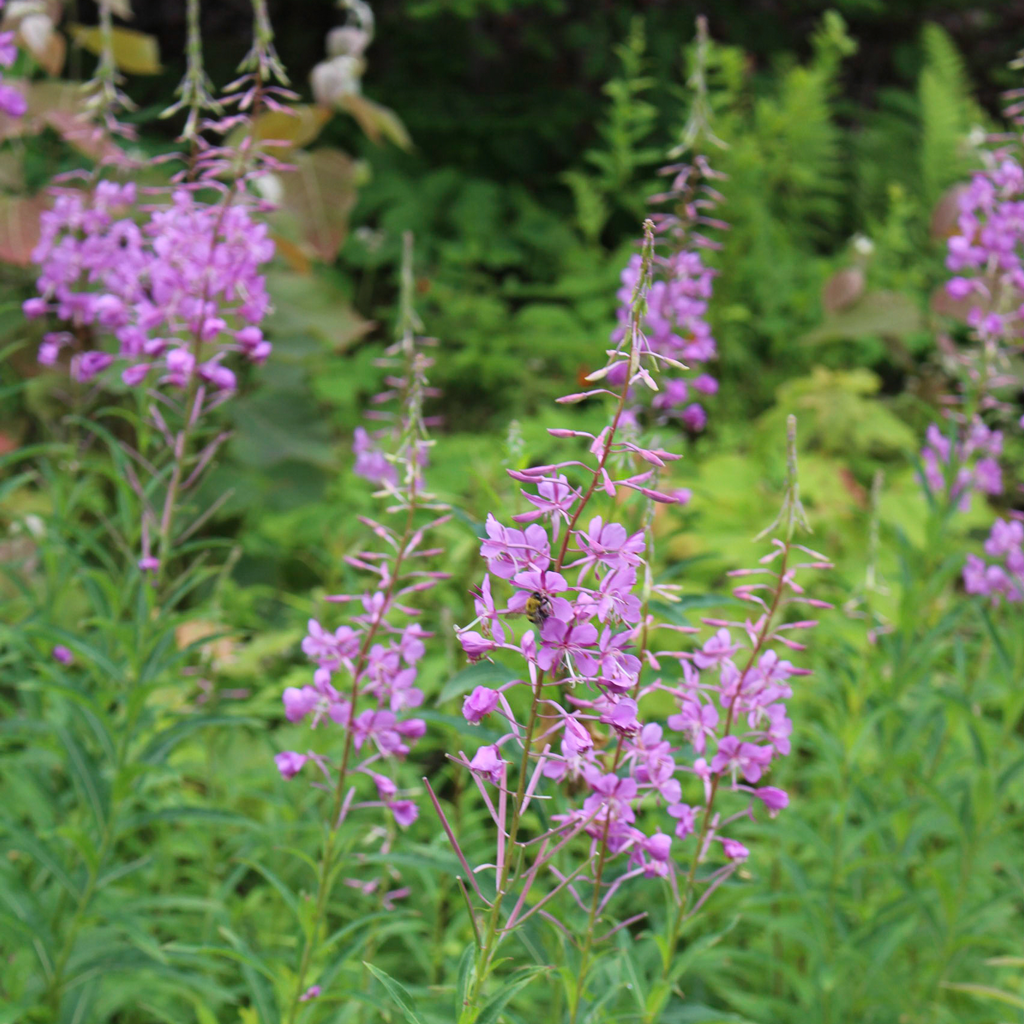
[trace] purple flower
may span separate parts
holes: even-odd
[[[495,691],[483,686],[477,686],[464,700],[462,712],[467,722],[474,725],[478,724],[498,706],[499,694]]]
[[[728,629],[723,627],[704,643],[700,651],[695,652],[693,659],[699,669],[706,669],[730,659],[738,649],[738,645],[734,644]]]
[[[741,741],[733,735],[727,735],[720,740],[717,751],[711,763],[711,772],[719,774],[729,771],[741,773],[746,781],[752,783],[757,782],[772,760],[772,748],[763,748],[751,743]]]
[[[684,803],[668,806],[667,811],[670,816],[678,820],[675,830],[676,838],[684,839],[695,831],[696,817],[698,809]]]
[[[302,768],[307,760],[307,756],[294,752],[286,751],[280,753],[275,756],[275,762],[280,773],[284,779],[289,780],[295,776]]]
[[[376,484],[397,484],[397,472],[395,467],[387,458],[380,444],[380,436],[371,436],[363,427],[357,427],[354,433],[353,450],[356,456],[354,473]]]
[[[306,1002],[318,997],[321,993],[321,987],[318,985],[312,985],[299,996],[299,1002]]]
[[[788,806],[789,800],[788,794],[783,790],[771,786],[755,789],[754,795],[763,802],[769,812],[769,816],[773,818],[777,815],[780,810]]]
[[[684,408],[680,416],[682,422],[688,429],[694,432],[700,432],[704,430],[707,422],[707,414],[701,405],[697,403],[692,403]]]
[[[546,478],[539,481],[536,495],[526,491],[522,492],[528,501],[536,507],[534,511],[519,514],[512,517],[515,522],[530,522],[546,515],[560,515],[567,520],[569,511],[579,496],[578,491],[570,486],[563,474],[553,478]]]
[[[0,81],[0,110],[12,118],[22,117],[27,112],[27,101],[23,94],[15,88]]]
[[[594,646],[598,639],[597,629],[589,623],[585,623],[573,625],[555,618],[549,618],[541,628],[541,637],[542,645],[537,656],[537,663],[544,671],[549,671],[566,659],[574,662],[576,671],[584,675],[593,674],[598,662],[586,648]]]
[[[697,699],[687,699],[683,703],[679,713],[671,716],[666,720],[669,727],[677,731],[687,734],[696,752],[702,755],[705,751],[707,737],[714,736],[719,720],[718,712],[713,704],[701,704]]]
[[[407,828],[418,818],[418,809],[415,803],[410,800],[404,800],[387,803],[387,805],[394,817],[397,824],[403,828]]]
[[[320,694],[311,686],[305,686],[301,688],[289,687],[285,689],[282,697],[287,719],[291,722],[298,722],[315,709],[321,698]]]
[[[573,567],[596,565],[600,563],[614,569],[618,569],[639,565],[642,559],[645,547],[643,533],[639,532],[629,535],[624,527],[617,523],[607,523],[599,516],[592,519],[586,531],[577,532],[576,539],[583,558],[573,564]]]
[[[526,570],[545,570],[550,563],[550,545],[547,533],[539,524],[531,524],[523,531],[504,527],[489,513],[486,524],[487,539],[481,543],[481,554],[488,562],[489,571],[503,579],[512,579],[518,572]]]
[[[90,351],[73,356],[71,364],[71,377],[80,383],[87,383],[113,363],[113,356],[107,353],[98,351]]]
[[[470,768],[480,774],[487,776],[494,785],[501,785],[503,770],[505,764],[496,745],[487,745],[479,748],[470,762]]]
[[[728,838],[722,838],[723,850],[727,859],[733,862],[741,862],[747,859],[750,851],[740,842],[736,840]]]
[[[471,661],[475,662],[499,646],[497,642],[486,637],[478,632],[470,630],[464,630],[458,634],[458,638],[465,652]]]
[[[65,666],[71,665],[74,661],[74,657],[71,651],[65,645],[56,645],[52,651],[52,656],[56,661]]]

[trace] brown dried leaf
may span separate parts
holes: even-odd
[[[26,267],[31,264],[31,254],[39,239],[39,219],[42,212],[49,208],[50,202],[46,195],[41,194],[32,197],[0,196],[0,262]]]
[[[357,93],[350,93],[339,98],[338,106],[352,115],[365,133],[372,141],[379,144],[382,138],[386,138],[405,150],[412,150],[412,141],[405,126],[394,111]]]
[[[823,308],[830,314],[847,308],[853,305],[864,293],[866,281],[864,271],[857,267],[848,267],[837,272],[827,281],[823,287],[821,299]]]
[[[324,147],[311,152],[297,152],[290,158],[294,169],[277,174],[283,190],[279,221],[291,221],[297,226],[297,243],[307,252],[326,262],[334,260],[347,235],[349,223],[348,219],[357,197],[356,188],[362,172],[359,163],[341,151]]]
[[[939,200],[934,208],[931,219],[930,231],[931,237],[934,241],[944,241],[958,232],[957,218],[959,211],[959,198],[967,186],[959,184],[947,190]]]
[[[113,55],[116,66],[121,70],[131,74],[146,75],[158,74],[162,69],[160,62],[158,42],[154,36],[134,30],[115,26],[112,30]],[[101,55],[103,46],[99,27],[74,24],[68,27],[69,34],[78,45],[97,56]]]
[[[53,76],[58,76],[63,69],[67,53],[67,44],[64,36],[58,32],[54,32],[50,37],[44,50],[40,53],[35,55],[39,63],[46,72]]]
[[[270,150],[272,154],[281,157],[288,157],[294,149],[302,148],[316,139],[332,115],[329,109],[315,105],[294,105],[287,111],[269,110],[257,115],[251,129],[254,141],[258,143],[274,142],[288,145],[274,145]],[[237,147],[251,130],[249,126],[239,126],[228,136],[228,145]]]

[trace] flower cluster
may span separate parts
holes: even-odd
[[[1002,473],[998,459],[1002,452],[1003,436],[1001,431],[990,429],[976,416],[967,428],[962,431],[960,440],[955,443],[934,424],[930,425],[926,433],[926,442],[921,454],[925,478],[929,488],[935,494],[946,494],[951,502],[956,502],[961,512],[968,509],[972,492],[977,491],[989,495],[1000,495],[1003,491]]]
[[[311,684],[284,689],[283,700],[286,717],[293,722],[308,720],[312,728],[325,723],[334,753],[283,751],[274,758],[283,778],[292,779],[311,761],[323,779],[313,784],[332,793],[320,863],[316,909],[306,935],[287,1020],[294,1021],[298,1003],[320,991],[306,988],[307,974],[339,866],[338,834],[350,811],[357,808],[385,808],[394,824],[406,828],[418,818],[417,804],[398,788],[394,768],[426,730],[424,719],[407,715],[424,701],[416,679],[429,634],[418,624],[419,611],[406,602],[433,587],[448,575],[426,567],[441,550],[425,546],[427,533],[449,518],[444,513],[422,523],[420,513],[446,511],[424,488],[420,457],[430,444],[421,407],[428,390],[426,372],[432,364],[414,330],[411,234],[404,237],[398,340],[385,354],[392,371],[389,396],[398,399],[400,411],[395,418],[396,450],[384,459],[390,472],[379,494],[388,500],[387,512],[398,515],[403,525],[396,529],[370,518],[360,518],[387,550],[369,550],[345,557],[351,567],[373,578],[364,594],[328,596],[327,601],[356,605],[348,622],[332,630],[311,619],[302,650],[316,665]],[[386,880],[398,876],[390,865],[382,878],[372,881],[346,877],[345,883],[367,894],[378,893],[385,910],[410,891],[406,886],[384,892]],[[394,828],[374,832],[382,841],[380,856],[387,858]],[[354,802],[361,778],[369,799]]]
[[[1018,160],[1004,150],[985,154],[988,166],[974,175],[970,183],[959,193],[957,231],[948,241],[947,268],[956,275],[947,282],[947,291],[953,299],[971,301],[968,321],[983,341],[990,340],[1018,346],[1024,342],[1024,209],[1024,170]]]
[[[780,521],[788,517],[788,532],[753,571],[761,579],[742,583],[734,593],[755,608],[747,621],[703,620],[714,631],[695,649],[679,640],[701,629],[656,621],[650,600],[675,601],[677,588],[655,585],[650,566],[653,507],[680,503],[679,494],[658,488],[658,478],[679,455],[632,441],[633,431],[621,432],[623,412],[634,388],[657,389],[651,373],[660,363],[641,332],[654,255],[653,225],[649,220],[623,341],[591,380],[623,378],[618,394],[601,387],[563,401],[614,393],[618,403],[608,425],[598,432],[551,428],[554,437],[583,439],[590,457],[508,472],[523,485],[527,509],[505,522],[488,515],[480,552],[488,568],[474,597],[476,618],[456,632],[470,661],[501,656],[519,663],[518,678],[496,687],[478,686],[464,699],[463,715],[471,725],[486,721],[498,738],[454,759],[470,772],[497,827],[495,862],[470,869],[451,829],[441,817],[477,895],[491,909],[476,971],[486,978],[500,939],[541,909],[558,892],[565,888],[590,918],[583,945],[584,974],[596,923],[623,882],[638,876],[666,878],[682,909],[696,886],[704,886],[703,901],[749,854],[731,826],[761,807],[772,817],[789,803],[786,791],[767,783],[773,762],[790,751],[791,724],[786,709],[793,678],[807,673],[781,655],[804,647],[792,635],[816,624],[804,614],[790,615],[797,603],[828,607],[807,597],[796,577],[800,569],[829,567],[822,556],[792,543],[793,528],[803,519],[795,478],[795,424],[791,428],[791,484]],[[550,831],[524,842],[518,838],[525,815],[533,801],[548,801]],[[485,868],[494,869],[498,894],[519,890],[515,905],[502,922],[501,900],[489,901],[473,878]],[[565,875],[553,858],[579,837],[585,852],[577,869]],[[527,895],[543,869],[556,879],[543,898],[528,906]],[[632,526],[624,498],[633,490],[644,497]],[[720,863],[697,879],[695,866],[710,859]],[[600,515],[591,503],[603,500],[610,512]],[[688,846],[690,869],[678,871]]]
[[[676,375],[664,381],[649,402],[659,423],[675,418],[694,434],[704,429],[708,416],[699,399],[717,394],[719,382],[705,371],[688,377],[683,372],[717,358],[717,347],[706,315],[716,272],[705,264],[701,252],[721,246],[703,233],[704,228],[725,229],[728,225],[710,215],[721,196],[709,183],[724,176],[712,169],[706,159],[698,156],[692,164],[669,165],[660,172],[672,178],[667,192],[651,197],[651,203],[668,204],[668,209],[651,217],[657,234],[674,248],[672,255],[653,257],[653,279],[646,298],[646,308],[641,324],[640,350],[662,367],[672,367]],[[641,273],[641,258],[635,254],[622,272],[617,311],[618,324],[611,341],[620,345],[630,328],[633,296]],[[624,411],[623,427],[635,423],[639,412],[638,393],[629,394],[634,405]],[[609,384],[621,385],[626,377],[625,367],[615,367],[608,375]]]
[[[316,665],[312,685],[286,688],[282,696],[287,719],[293,723],[309,718],[312,729],[326,719],[352,735],[353,748],[364,759],[351,769],[371,777],[379,797],[401,826],[408,826],[418,815],[413,801],[396,799],[397,785],[391,778],[376,769],[389,758],[402,758],[425,731],[423,719],[399,717],[423,703],[423,693],[416,687],[417,665],[425,650],[423,639],[428,636],[415,622],[398,628],[385,617],[397,608],[395,601],[404,591],[389,596],[381,566],[355,559],[381,576],[383,588],[361,596],[362,612],[351,617],[351,624],[329,631],[313,618],[301,648]],[[274,758],[281,775],[289,780],[300,771],[311,756],[331,779],[326,762],[317,755],[285,751]],[[343,696],[332,683],[336,673],[343,673],[352,683]],[[375,636],[380,636],[383,642],[367,643]],[[355,706],[363,709],[353,716]],[[414,556],[407,547],[406,556]]]
[[[691,835],[720,785],[774,815],[789,802],[785,791],[762,784],[776,758],[789,753],[791,725],[784,702],[792,695],[790,678],[807,673],[779,655],[779,648],[803,649],[788,633],[815,624],[807,619],[780,625],[775,620],[782,609],[804,599],[796,569],[826,566],[823,557],[804,548],[811,561],[790,565],[792,549],[780,541],[763,563],[774,608],[751,586],[739,587],[736,595],[757,605],[759,615],[745,622],[704,620],[716,630],[697,650],[651,650],[650,631],[694,632],[685,627],[655,623],[643,610],[643,579],[647,577],[644,534],[595,515],[586,527],[569,529],[559,556],[555,527],[532,522],[524,531],[503,526],[490,516],[481,552],[489,567],[475,600],[478,619],[458,634],[464,649],[473,661],[503,649],[524,660],[524,678],[493,689],[480,685],[464,699],[463,715],[473,725],[494,714],[506,729],[499,740],[479,748],[467,765],[477,776],[503,788],[510,767],[523,756],[525,728],[515,715],[509,697],[520,686],[539,694],[539,728],[527,759],[534,762],[527,793],[541,795],[544,781],[572,783],[587,794],[580,805],[555,818],[564,828],[590,835],[596,855],[598,843],[607,843],[609,855],[628,854],[631,874],[666,875],[672,872],[672,836],[681,841]],[[715,815],[707,821],[701,841],[700,859],[707,855],[712,841],[720,842],[727,863],[745,859],[747,848],[724,833],[731,819]],[[642,709],[656,693],[669,693],[677,707],[664,723],[651,720]],[[571,520],[582,494],[566,486],[564,497],[544,518]],[[498,607],[491,573],[511,589],[504,607]],[[540,624],[517,637],[514,621],[525,612]],[[637,827],[640,817],[655,821],[658,807],[666,814],[649,833]],[[535,486],[558,485],[562,479],[550,476]],[[653,677],[641,682],[644,665]],[[647,452],[664,460],[665,451]]]
[[[704,264],[700,252],[684,250],[656,261],[659,274],[649,290],[647,315],[643,324],[647,344],[651,350],[687,366],[710,361],[716,357],[716,344],[706,317],[715,272]],[[660,419],[678,418],[690,431],[702,431],[707,421],[705,409],[695,398],[717,394],[718,381],[705,372],[689,379],[681,375],[668,380],[650,402]],[[613,341],[620,341],[628,327],[630,300],[640,274],[640,256],[634,255],[621,274],[622,285],[617,295],[619,326],[613,336]],[[610,383],[621,384],[625,369],[609,378]]]
[[[64,346],[74,349],[83,337],[102,332],[114,336],[117,352],[90,348],[73,353],[70,373],[84,383],[117,361],[125,384],[136,387],[147,380],[184,389],[195,376],[226,392],[236,388],[236,375],[224,360],[233,351],[254,362],[263,362],[271,351],[258,326],[270,308],[262,268],[275,252],[266,225],[255,219],[251,209],[242,202],[203,203],[189,188],[176,188],[168,206],[147,207],[141,225],[132,214],[138,197],[135,185],[101,180],[91,194],[66,189],[57,195],[53,208],[41,216],[41,236],[32,258],[41,267],[37,285],[40,295],[24,303],[25,314],[33,318],[53,313],[68,329],[45,334],[39,353],[40,363],[53,366]]]
[[[24,115],[27,109],[27,103],[24,95],[17,89],[4,80],[0,73],[0,111],[10,117],[18,118]],[[10,68],[17,59],[18,52],[15,40],[16,34],[13,30],[0,32],[0,68]],[[4,4],[0,3],[0,9]]]
[[[995,560],[1002,560],[1003,564],[989,563],[974,554],[969,554],[963,570],[964,586],[968,593],[991,596],[994,604],[1004,597],[1010,602],[1024,602],[1024,514],[1011,512],[1012,518],[1008,521],[1000,518],[996,520],[984,545],[985,554]]]
[[[443,510],[424,489],[421,467],[429,443],[421,405],[430,391],[425,375],[433,361],[425,355],[412,329],[415,319],[411,311],[411,237],[407,237],[403,273],[403,312],[399,341],[386,351],[385,361],[394,368],[381,402],[394,397],[400,402],[393,425],[397,451],[380,454],[378,481],[391,502],[388,511],[403,514],[402,530],[368,518],[361,520],[389,550],[362,552],[345,557],[350,566],[373,577],[373,584],[361,595],[330,595],[328,602],[354,604],[358,609],[345,624],[330,631],[313,618],[301,648],[316,666],[311,684],[283,690],[284,713],[290,722],[308,720],[313,729],[322,723],[341,729],[342,756],[336,763],[322,754],[285,751],[275,757],[281,776],[291,779],[312,760],[335,789],[337,804],[331,818],[333,828],[345,818],[355,791],[351,781],[360,774],[371,778],[377,798],[358,806],[385,806],[400,826],[407,826],[418,817],[415,803],[399,796],[398,786],[385,766],[405,756],[425,731],[424,720],[407,715],[423,703],[423,693],[417,686],[418,664],[425,652],[424,640],[430,636],[416,620],[420,612],[406,603],[411,596],[428,590],[447,574],[423,567],[439,551],[425,547],[425,535],[448,517],[443,515],[421,525],[415,522],[417,510]]]

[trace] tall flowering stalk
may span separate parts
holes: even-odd
[[[679,454],[640,445],[622,432],[622,419],[634,387],[657,391],[657,372],[677,362],[648,346],[642,330],[654,259],[654,225],[647,221],[628,329],[591,382],[622,377],[618,392],[600,386],[559,400],[571,403],[606,395],[615,399],[609,423],[598,433],[552,428],[553,437],[586,441],[589,458],[507,472],[524,484],[529,509],[512,517],[512,527],[489,515],[480,552],[489,567],[474,600],[478,618],[457,633],[471,661],[505,650],[522,662],[521,678],[494,689],[481,685],[465,698],[463,714],[472,725],[492,716],[503,728],[499,740],[453,758],[472,774],[497,829],[494,862],[471,867],[429,784],[430,794],[473,891],[470,909],[478,939],[472,974],[457,1020],[471,1024],[483,1013],[485,987],[504,939],[537,913],[557,925],[580,952],[569,1004],[573,1023],[582,1007],[595,946],[645,914],[606,927],[611,901],[628,880],[665,878],[680,909],[667,942],[673,947],[693,889],[703,885],[702,900],[735,871],[748,852],[729,827],[761,805],[772,816],[788,803],[785,792],[761,784],[775,757],[789,752],[788,679],[805,672],[777,655],[775,646],[802,647],[787,632],[811,626],[807,620],[780,624],[779,617],[802,592],[791,557],[791,530],[765,563],[781,558],[774,586],[750,582],[739,593],[759,608],[759,618],[742,624],[708,619],[717,631],[699,650],[657,649],[655,633],[691,634],[697,629],[657,622],[650,612],[650,597],[675,600],[671,589],[654,585],[648,544],[650,503],[679,504],[684,497],[659,489],[657,477]],[[580,935],[567,928],[551,901],[564,891],[587,917]],[[614,520],[631,491],[642,495],[642,525],[634,531]],[[537,834],[528,812],[534,802],[553,801],[560,811],[546,815],[552,826]],[[649,717],[667,692],[678,707],[664,724]],[[677,852],[696,833],[689,869],[680,885]],[[801,519],[794,465],[787,515],[792,526]],[[748,638],[750,658],[738,668],[735,658],[744,644],[732,631]],[[723,817],[719,792],[732,794],[734,805]],[[563,871],[563,851],[580,857],[574,869]],[[718,866],[698,878],[697,866],[712,859]],[[494,896],[477,879],[492,872]],[[516,624],[525,616],[530,624],[518,638]],[[610,505],[612,512],[598,515],[597,501]],[[811,552],[812,565],[826,564]]]
[[[217,428],[212,415],[237,389],[236,367],[240,361],[262,362],[271,351],[259,327],[270,306],[263,269],[275,250],[260,216],[265,207],[248,190],[253,177],[276,162],[244,141],[240,147],[209,140],[250,122],[264,106],[285,98],[259,68],[244,75],[224,104],[234,112],[221,120],[204,120],[183,168],[165,189],[145,189],[101,175],[133,166],[128,155],[119,151],[88,174],[65,175],[54,187],[54,206],[41,217],[40,240],[33,257],[39,268],[38,294],[23,305],[26,316],[51,321],[38,355],[45,367],[63,361],[82,398],[107,389],[136,399],[137,413],[129,407],[86,429],[110,439],[118,470],[118,510],[108,539],[128,556],[121,587],[110,581],[121,602],[100,603],[81,628],[104,638],[98,645],[68,629],[54,661],[81,676],[76,681],[107,741],[97,749],[95,776],[111,782],[97,787],[90,802],[96,825],[84,828],[81,861],[70,869],[82,882],[74,888],[69,910],[60,903],[43,999],[55,1021],[74,981],[84,931],[92,920],[104,921],[96,905],[128,834],[139,826],[127,810],[138,797],[140,779],[155,766],[146,745],[159,730],[149,696],[169,678],[179,679],[186,653],[178,652],[175,633],[184,600],[205,577],[201,564],[210,546],[194,539],[220,502],[198,512],[189,508],[194,492],[228,435]],[[91,115],[112,134],[131,136],[116,121],[129,102],[120,94],[112,47],[111,3],[100,3],[101,58],[91,90]],[[90,731],[66,740],[71,776],[90,760]],[[108,652],[104,670],[98,673],[97,649]]]
[[[130,481],[142,504],[140,570],[155,574],[212,513],[209,508],[183,530],[175,527],[184,494],[196,486],[228,435],[210,432],[205,422],[237,389],[236,361],[263,363],[272,351],[259,326],[271,307],[263,269],[274,255],[274,245],[260,216],[267,208],[248,188],[257,177],[280,166],[271,154],[253,147],[251,134],[244,134],[240,147],[208,140],[243,125],[249,126],[264,107],[279,108],[290,95],[273,81],[282,78],[263,22],[239,77],[219,104],[204,93],[197,3],[189,7],[189,67],[180,92],[189,114],[183,139],[193,144],[184,170],[174,176],[170,189],[137,189],[134,183],[89,179],[87,188],[55,187],[55,205],[41,216],[41,237],[32,257],[39,267],[38,296],[24,303],[26,316],[56,319],[58,328],[45,334],[37,357],[42,365],[53,366],[68,353],[70,377],[79,385],[112,383],[108,371],[119,370],[121,385],[137,393],[145,412],[136,448],[125,448],[131,459]],[[204,108],[220,115],[226,106],[235,112],[218,118],[195,122]],[[114,117],[119,101],[108,96],[107,121]]]
[[[1024,346],[1024,150],[1022,89],[1009,94],[1007,114],[1018,130],[991,138],[989,147],[981,151],[983,166],[959,193],[956,229],[949,239],[946,264],[953,275],[945,285],[949,297],[966,304],[971,343],[964,349],[945,339],[942,349],[957,392],[947,398],[946,429],[931,424],[921,454],[924,482],[931,497],[942,502],[946,514],[967,508],[973,490],[996,498],[1006,490],[1001,463],[1005,435],[993,422],[1024,429],[1024,418],[1013,425],[1013,406],[1002,396],[1024,385],[1018,362]],[[993,562],[970,553],[961,575],[967,592],[1015,602],[1024,601],[1024,514],[1010,509],[1007,520],[997,519],[985,544],[985,553]]]
[[[320,984],[309,985],[335,882],[345,854],[341,829],[353,809],[384,809],[400,827],[408,827],[419,815],[415,802],[399,790],[394,768],[426,730],[424,720],[407,715],[424,701],[416,684],[418,663],[425,651],[424,640],[430,636],[418,623],[419,611],[406,602],[430,589],[447,574],[426,568],[440,550],[425,547],[428,533],[449,517],[435,514],[445,508],[424,488],[423,469],[430,446],[422,402],[430,394],[426,374],[433,361],[423,352],[413,308],[412,237],[405,235],[398,340],[387,350],[385,363],[393,368],[383,398],[395,400],[399,409],[390,415],[394,451],[381,454],[392,473],[380,474],[377,496],[387,502],[386,511],[398,519],[395,527],[367,518],[362,520],[384,547],[345,557],[348,564],[372,577],[368,589],[360,595],[334,595],[325,600],[358,606],[347,623],[332,630],[311,619],[302,649],[316,666],[311,685],[286,688],[282,698],[289,721],[309,720],[311,729],[322,725],[331,731],[333,753],[286,751],[275,756],[281,776],[291,780],[308,764],[321,781],[314,784],[331,792],[316,883],[315,909],[305,933],[293,993],[283,1019],[292,1024],[302,1003],[320,994]],[[360,789],[370,789],[370,799],[355,800]],[[386,905],[404,893],[387,893]]]
[[[718,380],[702,367],[718,358],[717,345],[707,316],[716,271],[705,263],[704,253],[722,248],[708,232],[727,230],[728,225],[713,213],[722,199],[715,184],[726,176],[713,168],[707,157],[698,152],[690,160],[666,165],[659,173],[668,179],[668,189],[650,198],[650,202],[661,209],[650,217],[658,235],[669,250],[653,256],[652,276],[643,323],[644,343],[649,349],[701,372],[686,374],[681,366],[653,393],[640,389],[630,395],[623,425],[635,424],[648,400],[657,423],[677,421],[694,434],[704,430],[708,417],[702,401],[718,393]],[[710,42],[705,18],[699,17],[697,23],[693,71],[688,81],[694,100],[680,145],[671,150],[670,159],[694,152],[696,144],[702,140],[722,149],[726,145],[711,129],[706,74]],[[617,311],[618,326],[612,336],[613,343],[621,340],[630,328],[634,292],[641,270],[641,256],[633,255],[622,272]],[[624,370],[618,368],[609,375],[609,383],[622,384]]]

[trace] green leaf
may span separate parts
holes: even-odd
[[[170,752],[183,740],[193,733],[204,728],[223,725],[234,726],[259,726],[263,724],[258,718],[228,715],[215,715],[203,716],[189,715],[156,734],[149,743],[140,760],[152,764],[158,764],[164,761]]]
[[[460,959],[457,971],[455,1012],[457,1016],[462,1014],[468,1003],[468,995],[470,986],[475,975],[474,968],[477,948],[475,943],[470,943],[464,951]]]
[[[475,1024],[498,1024],[500,1016],[506,1005],[515,995],[529,984],[538,974],[546,972],[550,969],[546,966],[534,966],[523,969],[517,973],[518,977],[514,976],[502,986],[496,994],[483,1008]]]
[[[103,831],[106,815],[106,789],[92,760],[77,743],[68,730],[61,728],[56,731],[68,754],[68,763],[73,782],[81,797],[91,810],[95,818],[98,829]]]
[[[78,891],[60,860],[44,843],[27,831],[9,823],[3,823],[2,830],[4,834],[0,835],[0,846],[6,850],[17,850],[28,854],[43,868],[49,871],[57,882],[61,884],[75,900],[79,899]]]
[[[971,983],[960,983],[942,982],[942,987],[953,990],[970,994],[985,999],[1004,1003],[1024,1010],[1024,998],[1014,993],[984,985]]]
[[[460,671],[444,685],[435,704],[440,706],[452,698],[463,694],[480,685],[502,684],[513,681],[519,677],[503,665],[488,661],[481,661]]]
[[[399,983],[384,971],[364,960],[363,965],[382,983],[393,1001],[401,1010],[409,1024],[425,1024],[424,1020],[416,1011],[411,997],[407,990]]]

